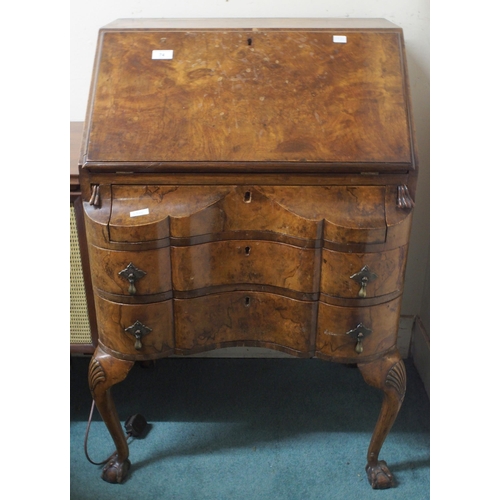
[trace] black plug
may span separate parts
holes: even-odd
[[[140,437],[143,433],[148,424],[146,420],[141,414],[136,414],[129,417],[124,424],[125,430],[127,434],[133,437]]]

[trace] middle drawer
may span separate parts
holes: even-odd
[[[100,290],[111,293],[128,296],[135,295],[140,296],[156,294],[171,290],[170,247],[141,251],[121,251],[111,250],[89,245],[89,257],[93,272],[92,277],[93,285]]]
[[[256,285],[265,285],[307,293],[314,293],[319,291],[319,275],[320,249],[312,248],[302,248],[287,244],[274,242],[253,240],[225,240],[186,247],[171,247],[173,287],[175,291],[189,291],[210,287],[241,284]]]

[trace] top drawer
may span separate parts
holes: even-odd
[[[160,186],[156,185],[136,186],[115,185],[111,190],[111,212],[109,222],[109,241],[124,242],[142,242],[173,238],[186,240],[186,244],[241,237],[241,233],[245,231],[247,238],[272,239],[288,238],[312,241],[324,239],[339,244],[362,244],[385,243],[387,230],[385,209],[386,191],[385,186],[288,186],[284,187],[264,186]]]

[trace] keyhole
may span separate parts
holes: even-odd
[[[252,38],[248,38],[247,42],[249,47],[250,46],[252,45]]]
[[[245,203],[249,203],[251,202],[252,194],[250,191],[246,191],[244,197],[244,201]]]
[[[248,297],[245,297],[245,307],[249,307],[250,305],[250,297],[246,296]]]
[[[245,255],[248,256],[250,255],[251,247],[247,246],[246,248],[245,246]]]

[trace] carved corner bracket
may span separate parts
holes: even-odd
[[[399,185],[397,192],[397,208],[402,209],[412,209],[415,204],[411,197],[407,185]]]
[[[406,390],[406,371],[405,366],[403,360],[401,360],[392,367],[387,374],[385,384],[395,390],[399,397],[400,402],[402,403],[404,399]]]
[[[89,384],[92,395],[94,398],[94,392],[97,385],[101,383],[106,381],[106,376],[103,368],[100,362],[96,358],[92,358],[89,369]]]
[[[91,189],[92,189],[91,194],[90,201],[89,199],[89,204],[95,208],[100,208],[101,206],[100,188],[98,184],[94,185],[92,185]]]

